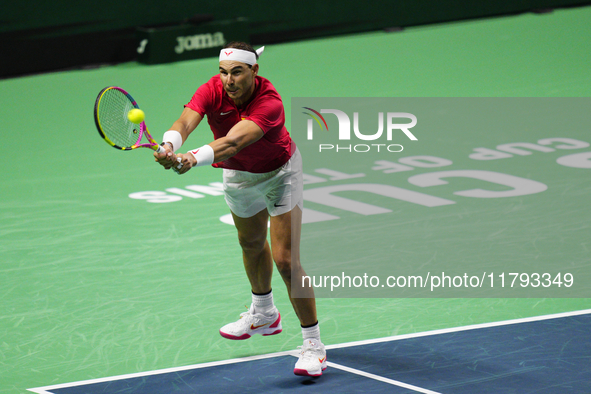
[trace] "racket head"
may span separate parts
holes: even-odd
[[[131,150],[140,147],[148,147],[158,151],[158,145],[154,140],[148,131],[144,120],[139,124],[132,123],[127,116],[128,112],[134,108],[140,109],[138,104],[128,92],[119,87],[109,86],[100,91],[95,102],[94,111],[95,124],[100,135],[108,144],[117,149],[124,150]],[[141,140],[144,133],[149,142],[142,144]]]

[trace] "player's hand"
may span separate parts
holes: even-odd
[[[176,156],[172,150],[169,144],[164,144],[163,147],[166,151],[162,153],[154,152],[155,161],[161,165],[168,170],[174,166],[179,164]]]
[[[193,167],[198,163],[194,156],[190,153],[186,153],[184,154],[180,154],[176,155],[177,159],[176,165],[172,168],[180,175],[189,171]]]

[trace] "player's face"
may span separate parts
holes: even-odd
[[[258,64],[253,65],[251,69],[247,64],[237,61],[225,60],[220,62],[219,66],[220,72],[220,76],[224,89],[232,100],[238,105],[242,104],[248,100],[254,91],[254,81],[258,71]]]

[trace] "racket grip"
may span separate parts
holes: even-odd
[[[162,147],[163,146],[157,145],[157,147],[156,152],[159,153],[165,153],[166,151],[167,150]]]

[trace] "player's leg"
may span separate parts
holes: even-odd
[[[302,158],[297,148],[293,156],[278,175],[281,180],[271,195],[276,198],[272,205],[267,203],[267,208],[271,215],[271,246],[273,258],[286,285],[291,302],[298,317],[302,328],[303,343],[299,357],[294,369],[294,374],[309,376],[320,376],[323,370],[327,368],[325,347],[320,340],[320,330],[316,313],[316,303],[312,285],[304,286],[302,279],[306,274],[300,262],[300,247],[303,207],[303,181]]]
[[[313,288],[309,287],[301,287],[302,277],[306,275],[300,263],[300,253],[299,249],[301,228],[302,211],[297,205],[293,210],[284,214],[271,217],[271,229],[270,234],[272,255],[279,272],[286,286],[290,300],[299,319],[302,326],[310,326],[317,323],[316,306]],[[300,286],[297,291],[297,298],[292,298],[292,280],[295,286]]]
[[[278,334],[282,331],[280,315],[274,305],[271,290],[271,282],[273,270],[273,263],[267,237],[268,211],[264,209],[250,218],[243,218],[232,213],[235,225],[238,232],[238,238],[242,251],[245,270],[252,288],[252,304],[248,311],[241,314],[241,318],[237,321],[226,325],[220,329],[220,334],[225,338],[238,340],[250,338],[253,334],[270,335]]]
[[[271,291],[271,282],[273,270],[273,263],[270,248],[267,239],[267,231],[269,214],[266,209],[253,216],[248,218],[242,218],[232,213],[233,218],[238,234],[238,240],[242,250],[244,266],[252,288],[252,292],[256,294],[265,294]]]
[[[306,274],[300,263],[300,241],[302,217],[302,210],[297,205],[289,212],[271,217],[271,248],[274,261],[286,285],[291,303],[299,319],[302,328],[303,342],[299,358],[294,368],[294,374],[308,376],[320,376],[327,366],[325,348],[320,339],[320,331],[316,311],[316,305],[313,288],[309,286],[303,286],[302,279]]]
[[[302,160],[299,150],[296,149],[290,160],[284,165],[274,178],[269,180],[265,190],[267,209],[271,216],[270,221],[270,234],[272,255],[276,265],[286,285],[290,300],[302,326],[307,327],[317,323],[316,306],[313,287],[302,287],[302,277],[306,275],[300,263],[300,244],[302,221],[303,197],[303,177]],[[297,290],[297,297],[292,297],[293,289]]]

